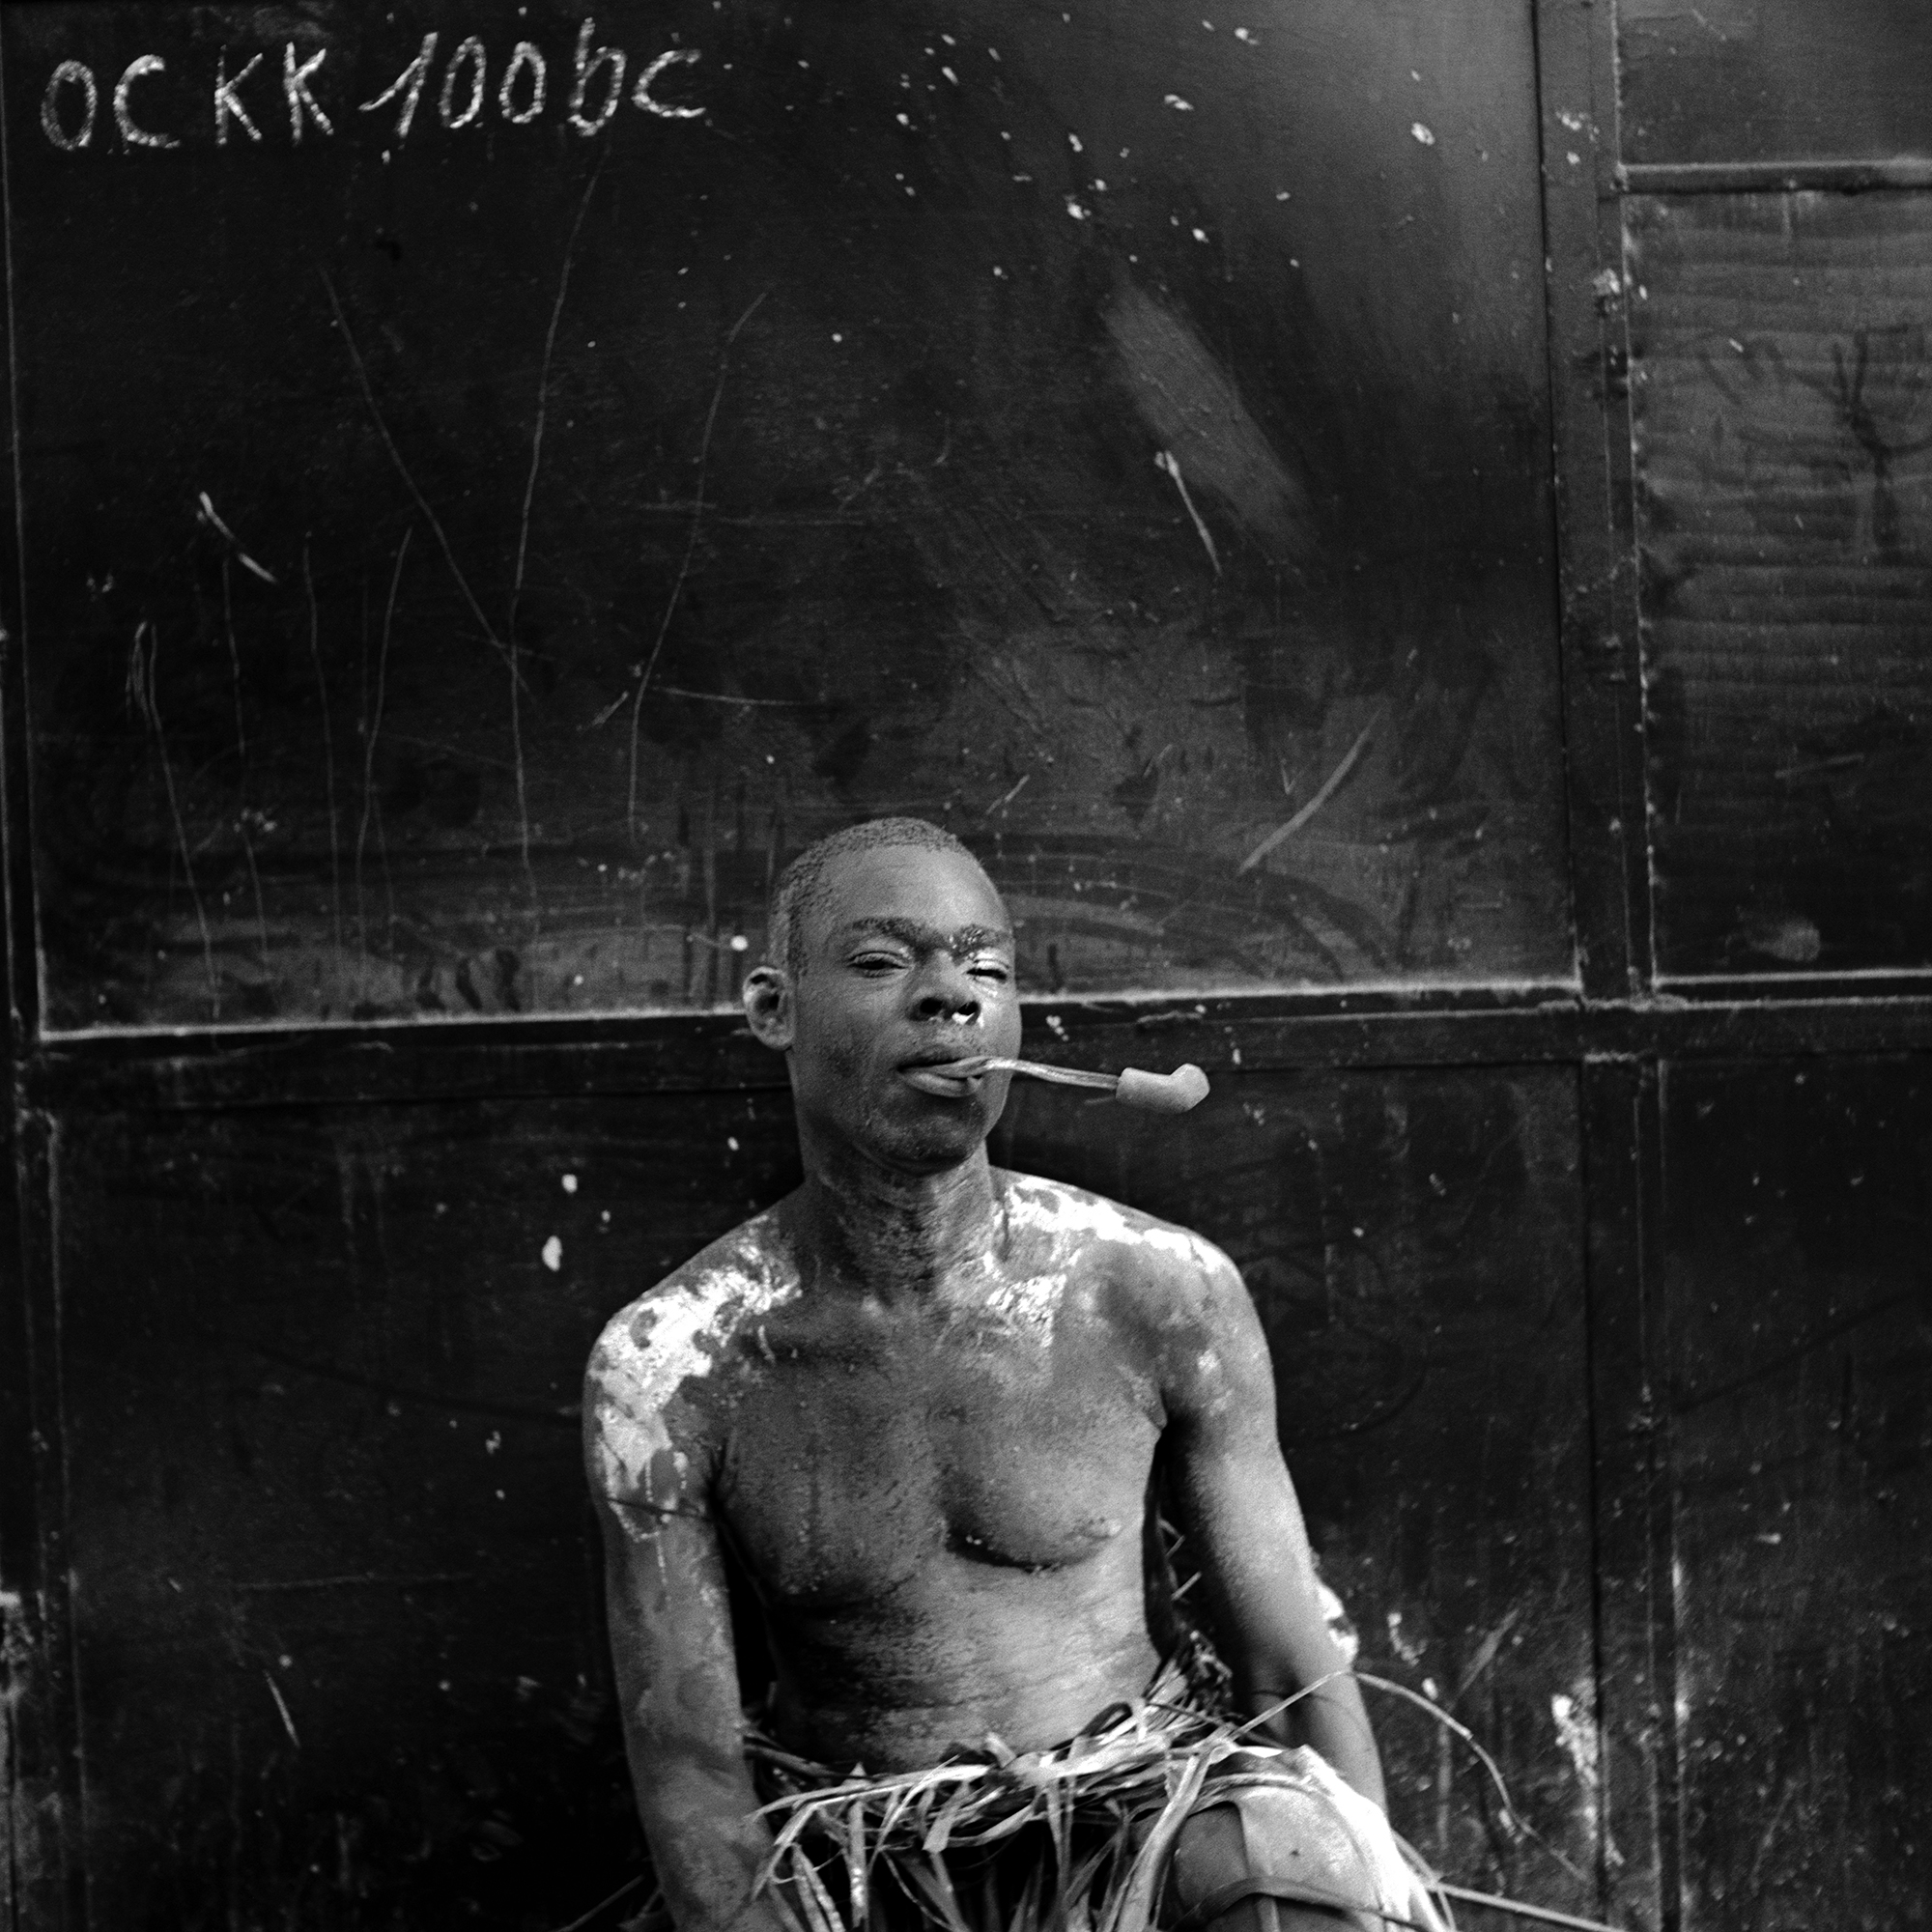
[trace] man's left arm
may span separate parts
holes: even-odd
[[[1221,1252],[1202,1242],[1200,1268],[1179,1269],[1190,1277],[1179,1296],[1188,1319],[1166,1332],[1168,1364],[1161,1388],[1169,1421],[1165,1440],[1187,1557],[1200,1568],[1203,1607],[1243,1710],[1255,1715],[1296,1691],[1305,1692],[1275,1734],[1317,1749],[1351,1786],[1380,1805],[1386,1802],[1379,1759],[1359,1690],[1325,1626],[1304,1520],[1276,1438],[1274,1380],[1266,1342],[1238,1272]]]

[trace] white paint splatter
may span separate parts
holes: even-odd
[[[1319,1605],[1330,1636],[1348,1666],[1352,1667],[1359,1654],[1361,1643],[1339,1595],[1324,1581],[1318,1579],[1316,1585]]]
[[[1088,1195],[1030,1177],[1014,1176],[1009,1179],[1006,1204],[1009,1225],[1060,1238],[1068,1237],[1142,1245],[1179,1259],[1207,1264],[1211,1255],[1207,1243],[1187,1231],[1156,1225],[1136,1225],[1120,1207],[1102,1197]]]
[[[1590,1690],[1587,1682],[1578,1685],[1578,1694],[1554,1693],[1549,1702],[1558,1743],[1568,1757],[1582,1792],[1584,1815],[1589,1835],[1596,1835],[1601,1797],[1599,1744]]]
[[[649,1494],[649,1471],[652,1459],[671,1446],[664,1410],[685,1382],[709,1374],[729,1332],[740,1324],[756,1321],[798,1297],[797,1280],[781,1279],[764,1257],[746,1249],[746,1265],[721,1264],[692,1282],[655,1291],[615,1317],[603,1332],[591,1361],[596,1385],[594,1444],[604,1490],[612,1496]]]
[[[1386,1622],[1391,1647],[1404,1662],[1411,1665],[1419,1662],[1422,1654],[1418,1646],[1405,1638],[1402,1633],[1403,1619],[1401,1610],[1393,1609],[1386,1612]]]
[[[1036,1339],[1044,1339],[1050,1332],[1067,1285],[1067,1274],[1062,1270],[996,1284],[988,1293],[982,1305],[985,1312],[1009,1329]]]
[[[553,1234],[544,1243],[541,1252],[541,1260],[546,1268],[553,1272],[560,1270],[562,1256],[562,1245],[559,1237]]]

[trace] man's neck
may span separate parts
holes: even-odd
[[[886,1299],[931,1292],[967,1273],[982,1273],[997,1252],[1000,1210],[984,1147],[957,1165],[934,1173],[909,1174],[886,1167],[850,1149],[810,1133],[800,1124],[806,1181],[794,1199],[795,1230],[804,1246],[831,1277]]]

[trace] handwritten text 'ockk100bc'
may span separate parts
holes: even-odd
[[[497,120],[519,128],[541,120],[553,102],[552,63],[537,43],[521,39],[497,71],[480,37],[465,37],[438,67],[440,32],[432,31],[387,87],[356,107],[359,114],[394,115],[388,132],[397,147],[407,141],[427,99],[433,105],[421,116],[454,131]],[[263,142],[263,125],[277,126],[285,115],[291,143],[335,136],[342,106],[329,106],[324,75],[331,47],[288,42],[281,46],[279,99],[273,90],[272,50],[217,51],[198,127],[220,147]],[[585,138],[601,133],[626,102],[649,116],[673,122],[703,119],[706,109],[660,98],[657,89],[674,68],[698,62],[697,50],[672,47],[635,68],[624,48],[595,44],[595,20],[585,16],[566,70],[557,74],[555,92],[567,124]],[[128,62],[107,95],[109,115],[124,151],[177,150],[194,131],[188,119],[168,128],[164,104],[181,105],[163,56],[148,53]],[[40,121],[48,142],[65,153],[110,145],[101,112],[103,86],[88,64],[69,58],[54,68],[42,96]]]

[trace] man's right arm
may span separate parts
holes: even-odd
[[[623,1404],[614,1417],[594,1367],[585,1404],[587,1465],[604,1539],[609,1623],[624,1740],[636,1797],[658,1878],[679,1932],[780,1932],[786,1918],[771,1899],[752,1900],[755,1878],[773,1843],[743,1753],[740,1693],[725,1577],[717,1532],[702,1495],[690,1494],[685,1454],[655,1457],[655,1471],[628,1468],[608,1436],[623,1432]]]

